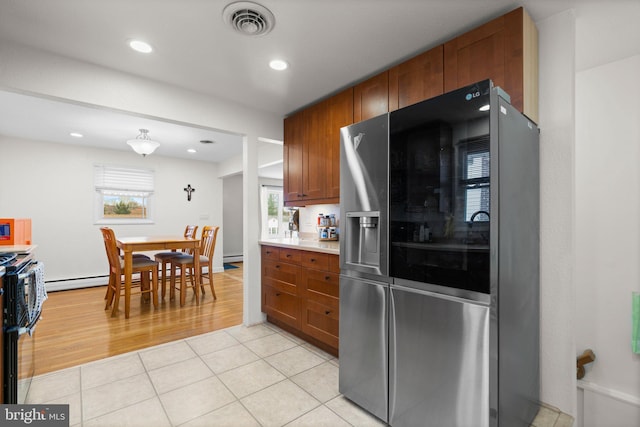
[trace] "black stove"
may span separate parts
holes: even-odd
[[[4,266],[10,263],[16,259],[17,257],[17,253],[2,253],[4,254],[0,254],[0,266]]]
[[[33,259],[33,254],[18,253],[12,252],[7,253],[0,253],[0,266],[4,267],[6,273],[14,272],[19,270],[27,264]]]

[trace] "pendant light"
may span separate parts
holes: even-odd
[[[144,156],[153,153],[160,144],[158,142],[154,141],[149,138],[147,129],[139,129],[140,133],[135,139],[128,140],[126,144],[130,145],[135,152]]]

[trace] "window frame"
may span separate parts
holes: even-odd
[[[132,225],[155,224],[154,213],[155,171],[151,169],[99,164],[94,164],[94,225]],[[143,197],[146,201],[146,218],[116,218],[104,216],[105,196]],[[132,179],[127,179],[128,174]]]

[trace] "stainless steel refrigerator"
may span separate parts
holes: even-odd
[[[388,418],[388,315],[389,278],[388,271],[388,115],[383,115],[341,129],[341,170],[340,309],[340,359],[339,382],[340,392],[384,421]]]
[[[347,221],[341,244],[340,392],[392,426],[528,426],[538,410],[539,388],[539,176],[538,127],[509,104],[507,95],[486,81],[342,129],[341,188],[341,217]],[[375,199],[374,215],[362,207],[371,206],[369,186],[385,196]],[[379,141],[379,146],[360,147],[367,137]],[[374,123],[388,124],[387,133]],[[375,181],[368,178],[374,169]]]

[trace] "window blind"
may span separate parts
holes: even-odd
[[[96,190],[115,193],[125,191],[132,192],[153,193],[154,189],[154,171],[152,170],[126,168],[103,165],[95,165],[94,170],[94,180]]]

